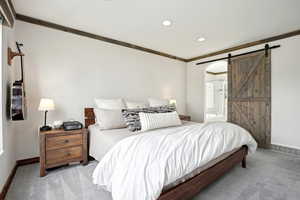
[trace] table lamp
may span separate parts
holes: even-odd
[[[176,103],[177,103],[175,99],[170,99],[169,102],[169,104],[176,107]]]
[[[54,101],[52,99],[42,98],[40,101],[39,107],[38,110],[40,111],[44,111],[45,113],[44,122],[44,126],[40,127],[40,131],[47,131],[52,129],[49,125],[48,127],[46,123],[47,117],[47,112],[51,110],[54,110],[55,108]]]

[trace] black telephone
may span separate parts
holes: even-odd
[[[77,121],[69,121],[67,122],[63,122],[63,125],[62,126],[65,131],[75,130],[82,129],[83,127],[82,123],[81,123]]]

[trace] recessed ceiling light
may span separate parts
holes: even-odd
[[[204,37],[200,37],[196,40],[199,42],[201,42],[205,41],[205,38]]]
[[[171,26],[172,25],[172,21],[168,20],[165,20],[161,23],[165,26]]]

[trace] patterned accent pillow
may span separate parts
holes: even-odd
[[[141,130],[141,125],[139,115],[140,112],[147,113],[163,113],[172,112],[176,111],[176,107],[173,105],[166,105],[168,106],[154,107],[145,108],[129,109],[123,109],[122,112],[125,122],[129,130],[133,132]]]

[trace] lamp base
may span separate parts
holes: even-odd
[[[44,127],[40,127],[40,131],[48,131],[52,129],[50,126],[42,126]]]

